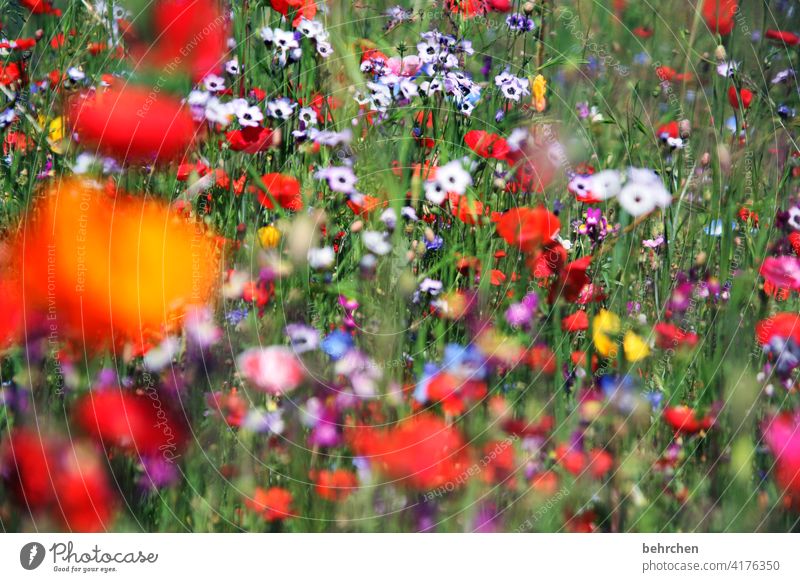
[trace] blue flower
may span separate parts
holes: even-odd
[[[321,342],[321,346],[324,352],[333,360],[338,360],[344,356],[348,351],[354,347],[354,342],[351,335],[341,330],[337,330],[325,337]]]

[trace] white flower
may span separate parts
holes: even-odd
[[[225,63],[225,69],[228,74],[233,75],[238,75],[240,72],[240,68],[238,60],[235,58],[230,60]]]
[[[739,67],[739,63],[732,61],[727,62],[723,61],[718,64],[716,68],[718,74],[723,77],[732,77]]]
[[[317,38],[319,35],[324,33],[324,27],[319,21],[313,20],[309,20],[303,17],[297,27],[297,30],[304,36],[310,38]]]
[[[203,83],[205,88],[212,93],[222,91],[225,89],[225,83],[224,79],[214,74],[210,74],[203,79]]]
[[[208,121],[219,124],[226,127],[231,121],[233,114],[229,106],[219,101],[216,97],[212,97],[208,101],[205,108],[205,116]]]
[[[443,83],[439,78],[435,78],[430,81],[425,81],[421,83],[420,88],[425,95],[430,96],[434,94],[443,90]]]
[[[249,107],[239,108],[236,113],[239,123],[242,127],[259,127],[259,122],[264,119],[263,113],[255,106],[247,106]]]
[[[316,111],[312,108],[308,107],[302,107],[298,113],[298,117],[301,121],[307,125],[316,125],[318,122]]]
[[[589,188],[593,197],[602,200],[606,200],[617,196],[621,190],[621,177],[619,172],[615,170],[605,170],[589,176]]]
[[[326,180],[330,189],[336,192],[351,193],[355,190],[355,185],[357,181],[355,174],[351,168],[344,166],[332,166],[320,170],[315,174],[315,178]]]
[[[296,103],[292,103],[288,98],[281,98],[271,101],[267,105],[267,109],[269,116],[277,119],[286,120],[290,118],[296,106]]]
[[[267,44],[273,44],[274,40],[275,34],[273,29],[269,27],[263,27],[259,32],[261,39]]]
[[[197,90],[192,90],[189,95],[187,99],[187,103],[191,106],[205,106],[211,96],[209,92]]]
[[[333,264],[335,260],[335,254],[333,248],[330,246],[319,248],[311,248],[308,252],[308,261],[311,268],[315,269],[324,270],[330,268]]]
[[[665,208],[671,204],[672,197],[656,174],[650,170],[630,168],[629,173],[629,179],[618,195],[618,200],[623,209],[634,217],[642,216],[648,214],[657,208]]]
[[[274,44],[283,51],[286,51],[298,48],[300,43],[295,39],[293,31],[285,31],[278,29],[274,29]]]
[[[81,70],[75,67],[70,67],[67,72],[69,78],[74,81],[80,81],[86,78],[85,73]]]
[[[788,213],[787,224],[795,230],[800,230],[800,210],[797,206],[793,206],[788,209]]]
[[[397,219],[397,214],[393,208],[388,208],[380,215],[380,221],[384,223],[388,227],[386,228],[394,229],[396,225]]]
[[[388,240],[386,234],[378,231],[365,231],[362,236],[362,240],[366,248],[373,253],[380,256],[388,254],[392,249],[392,245]]]
[[[318,41],[316,47],[317,53],[324,58],[326,58],[333,54],[333,49],[332,45],[328,42]]]
[[[405,99],[410,99],[413,97],[418,95],[418,87],[412,80],[404,79],[400,81],[398,88],[400,92]]]
[[[446,189],[437,181],[433,180],[425,182],[425,196],[427,200],[433,204],[440,205],[445,199],[447,194]]]
[[[454,192],[460,195],[465,194],[468,186],[472,184],[472,177],[464,168],[462,164],[459,160],[453,160],[442,166],[437,169],[435,181],[439,183],[445,188],[446,192]]]

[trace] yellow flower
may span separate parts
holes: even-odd
[[[538,112],[542,112],[546,107],[547,103],[545,95],[547,82],[545,77],[540,74],[535,77],[532,83],[533,99],[535,108]]]
[[[623,341],[624,354],[626,359],[630,362],[637,362],[649,356],[650,352],[649,346],[647,344],[641,337],[632,331],[628,331],[625,335]]]
[[[617,315],[604,309],[603,309],[594,317],[592,326],[593,340],[597,352],[606,357],[615,357],[617,353],[617,346],[614,340],[608,337],[620,333],[620,320]]]
[[[262,227],[258,231],[258,236],[262,247],[269,249],[277,247],[281,237],[281,232],[274,226],[270,225]]]

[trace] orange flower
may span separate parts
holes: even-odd
[[[358,483],[356,475],[351,471],[344,469],[337,469],[333,471],[324,470],[319,472],[314,479],[316,484],[316,491],[318,495],[324,499],[332,501],[341,501],[345,499],[357,489]]]
[[[146,330],[157,330],[180,317],[193,305],[204,305],[209,301],[219,269],[219,256],[210,233],[180,218],[165,204],[119,194],[114,200],[97,183],[68,179],[54,185],[38,200],[13,242],[9,275],[17,282],[28,328],[38,324],[56,336],[93,343],[103,343],[120,339],[141,338]]]
[[[256,489],[252,499],[248,498],[245,502],[246,506],[255,511],[261,514],[264,520],[270,522],[282,520],[294,516],[291,506],[293,500],[293,496],[288,490],[278,487],[273,487],[266,490],[259,487]]]

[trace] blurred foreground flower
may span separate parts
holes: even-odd
[[[80,340],[91,345],[106,344],[128,339],[141,339],[146,332],[160,332],[163,327],[176,323],[192,305],[202,306],[209,302],[219,270],[219,254],[210,232],[203,226],[194,225],[172,212],[168,206],[118,193],[114,199],[96,183],[69,179],[54,185],[36,203],[12,243],[6,277],[16,282],[9,288],[20,298],[15,308],[23,312],[27,336],[37,329],[56,341],[64,339]]]
[[[40,515],[45,515],[59,523],[64,529],[81,532],[103,531],[111,526],[115,506],[113,492],[99,456],[95,452],[93,448],[80,440],[65,440],[18,427],[0,450],[0,472],[7,487],[22,507],[26,507],[33,519]]]
[[[111,156],[122,162],[139,163],[151,163],[171,161],[184,156],[194,140],[197,127],[189,111],[176,99],[155,89],[127,86],[122,89],[110,89],[102,92],[77,96],[70,101],[69,108],[70,125],[82,146],[90,148],[96,153]]]

